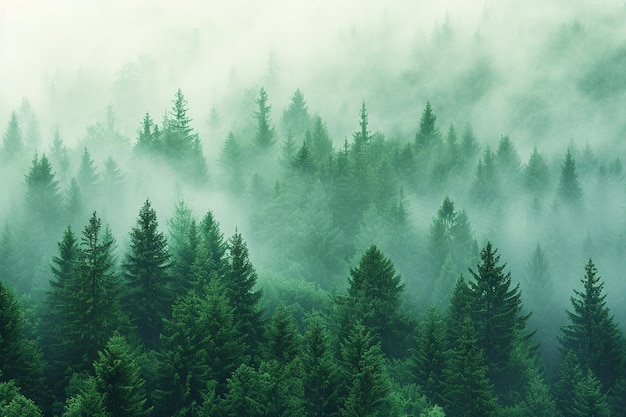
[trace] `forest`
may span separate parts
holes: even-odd
[[[546,21],[522,8],[484,9],[476,29],[448,10],[406,46],[390,24],[398,15],[375,16],[366,29],[356,23],[329,37],[336,59],[325,49],[316,50],[320,63],[306,71],[278,45],[257,64],[232,70],[219,93],[209,93],[200,74],[205,67],[211,28],[185,29],[150,58],[143,55],[109,76],[92,67],[60,69],[43,77],[40,91],[31,98],[16,87],[0,90],[0,178],[0,416],[109,417],[307,416],[526,417],[626,416],[626,223],[625,120],[620,113],[626,103],[626,34],[621,25],[626,9],[601,1],[592,11],[575,2],[579,15],[554,14]],[[518,38],[518,55],[503,52],[502,31],[509,25],[508,40]],[[352,62],[348,51],[362,50],[362,62]],[[381,64],[387,58],[399,58],[393,66]]]

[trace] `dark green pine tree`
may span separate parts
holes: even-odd
[[[583,196],[576,168],[575,161],[569,148],[568,147],[565,157],[561,166],[561,170],[557,194],[561,202],[573,208],[580,208]]]
[[[22,151],[24,146],[22,134],[18,120],[17,113],[13,111],[3,138],[3,148],[4,158],[8,161],[13,160]]]
[[[308,142],[305,139],[292,160],[290,164],[290,168],[295,172],[306,178],[310,177],[315,171],[315,162]]]
[[[385,364],[385,357],[381,349],[379,342],[375,342],[375,338],[362,323],[357,322],[352,328],[348,336],[341,344],[341,353],[344,369],[344,377],[347,382],[347,392],[341,410],[341,417],[364,417],[384,415],[388,415],[390,411],[390,385],[389,376]]]
[[[572,401],[574,397],[577,383],[583,379],[583,373],[580,367],[578,358],[575,352],[571,350],[566,352],[565,356],[560,366],[558,379],[553,386],[553,390],[555,395],[555,399],[557,407],[564,417],[573,417],[574,415]]]
[[[21,246],[15,236],[13,231],[10,227],[7,219],[0,235],[0,279],[7,286],[17,291],[18,294],[25,294],[30,292],[30,283],[26,276],[28,269],[26,268],[24,254]]]
[[[461,275],[457,280],[452,293],[449,307],[448,308],[447,320],[448,338],[450,344],[455,344],[461,335],[461,328],[466,316],[470,316],[472,309],[472,295],[468,284],[461,273]]]
[[[507,264],[500,264],[500,257],[490,241],[481,252],[481,259],[477,266],[477,270],[469,270],[473,278],[469,283],[469,290],[472,298],[473,310],[471,314],[478,337],[478,347],[484,351],[486,363],[489,370],[488,374],[500,397],[505,397],[512,387],[510,363],[513,350],[519,334],[524,335],[526,322],[530,315],[522,315],[521,291],[518,284],[512,288],[510,272],[503,272]]]
[[[567,312],[570,323],[562,327],[561,346],[565,352],[570,350],[576,353],[583,369],[590,368],[603,385],[605,390],[611,388],[621,374],[624,365],[623,340],[621,333],[609,311],[606,305],[606,294],[603,294],[604,285],[592,260],[590,258],[585,267],[585,276],[581,281],[583,285],[584,291],[573,290],[575,295],[570,298],[573,310]]]
[[[72,290],[75,284],[80,253],[79,243],[70,226],[63,233],[62,240],[57,243],[58,249],[57,255],[52,258],[51,271],[54,277],[50,281],[50,286],[45,303],[48,313],[43,320],[44,327],[43,338],[44,353],[48,362],[46,373],[48,386],[52,389],[52,393],[57,404],[62,404],[65,400],[65,391],[72,373],[70,366],[80,358],[82,347],[77,345],[73,339],[75,333],[72,328],[74,318],[70,307],[74,301]]]
[[[167,249],[167,241],[163,233],[158,230],[158,223],[156,213],[152,207],[149,200],[146,200],[139,213],[136,226],[131,229],[129,251],[123,264],[123,272],[125,288],[122,300],[123,307],[128,314],[131,321],[137,328],[140,337],[145,347],[152,349],[158,346],[159,338],[163,328],[163,319],[168,317],[173,298],[171,292],[170,255]]]
[[[107,415],[111,417],[138,417],[148,415],[152,410],[145,408],[146,401],[145,381],[140,375],[140,369],[136,362],[131,350],[124,337],[115,333],[109,340],[103,350],[99,352],[98,360],[94,364],[97,390],[103,395],[103,402],[107,411]]]
[[[545,192],[550,183],[549,168],[542,154],[538,152],[537,147],[534,147],[533,151],[523,171],[523,181],[526,188],[530,193],[541,197]]]
[[[264,87],[261,87],[259,91],[259,95],[256,101],[258,108],[258,110],[253,113],[253,115],[257,123],[257,128],[254,142],[257,148],[262,151],[266,151],[273,147],[276,141],[274,128],[271,124],[271,105],[268,104],[268,97],[267,92]]]
[[[192,271],[197,289],[201,293],[204,287],[213,280],[217,279],[225,273],[227,266],[227,245],[218,223],[215,219],[212,212],[209,210],[201,221],[198,230],[198,242],[196,250],[196,256],[192,267]]]
[[[173,217],[168,221],[169,235],[169,251],[172,256],[172,275],[174,279],[172,283],[172,288],[175,294],[180,295],[184,295],[188,290],[192,288],[195,279],[192,268],[196,258],[199,240],[198,233],[198,227],[192,211],[183,200],[180,200],[175,207]]]
[[[82,234],[76,272],[65,286],[71,295],[71,300],[66,309],[71,321],[68,325],[70,332],[70,339],[73,343],[78,355],[68,358],[71,368],[76,372],[88,370],[97,358],[97,352],[102,349],[111,335],[126,323],[120,307],[121,282],[116,274],[113,254],[115,242],[108,228],[103,231],[101,220],[94,211]]]
[[[428,243],[429,263],[429,273],[431,278],[427,281],[432,283],[439,274],[447,256],[451,255],[452,245],[452,229],[455,223],[456,215],[454,203],[446,196],[431,223]]]
[[[338,366],[331,349],[330,336],[326,327],[320,317],[314,317],[307,327],[304,339],[304,348],[302,358],[303,376],[304,409],[307,417],[323,417],[336,415],[339,411],[339,379]]]
[[[159,150],[160,145],[158,136],[155,135],[155,131],[156,127],[153,120],[150,115],[146,112],[143,118],[141,123],[141,127],[137,141],[135,145],[135,150],[142,153],[151,153]]]
[[[87,416],[92,417],[109,417],[104,401],[104,396],[97,388],[96,378],[90,375],[86,380],[81,383],[77,393],[69,398],[68,398],[65,409],[62,417],[83,417]]]
[[[421,387],[421,391],[432,404],[444,405],[444,389],[446,384],[444,378],[444,371],[448,366],[448,344],[446,334],[446,327],[443,318],[435,307],[431,306],[428,310],[420,325],[416,348],[414,350],[410,360],[416,384]]]
[[[555,401],[550,392],[549,386],[544,382],[543,378],[539,372],[535,370],[530,380],[523,403],[523,408],[525,411],[527,416],[546,416],[561,417],[561,413],[557,410]]]
[[[595,376],[592,370],[588,369],[583,378],[577,381],[571,403],[571,407],[572,417],[609,417],[612,415],[607,400],[606,396],[603,392],[602,384]]]
[[[15,385],[14,381],[8,382],[0,382],[0,416],[13,417],[42,417],[43,415],[41,409],[30,399],[24,396],[20,391],[19,387]]]
[[[368,128],[368,114],[366,106],[363,100],[359,113],[359,131],[353,133],[354,143],[353,151],[358,153],[359,152],[363,152],[365,147],[366,147],[372,137]]]
[[[287,109],[283,112],[282,123],[286,132],[290,132],[297,137],[301,137],[308,128],[311,120],[308,110],[305,98],[301,90],[298,88],[291,97],[291,101]]]
[[[341,308],[343,332],[349,332],[357,317],[376,340],[381,343],[384,354],[395,356],[402,356],[406,353],[405,349],[407,333],[403,325],[405,320],[400,313],[401,295],[405,285],[401,283],[401,277],[396,272],[393,263],[373,244],[365,251],[357,268],[351,268],[349,280],[348,296],[338,298]]]
[[[46,397],[46,391],[44,377],[44,364],[41,353],[37,345],[25,337],[24,330],[24,319],[17,301],[12,291],[3,284],[0,279],[0,381],[14,381],[21,390],[25,397],[36,402],[40,406],[44,405]]]
[[[218,415],[229,416],[269,417],[269,392],[271,388],[270,378],[269,374],[260,372],[246,364],[241,364],[228,380],[228,391],[224,396],[218,407],[219,411]]]
[[[478,345],[478,336],[470,317],[466,316],[461,324],[459,336],[451,353],[449,365],[445,372],[446,387],[445,396],[446,400],[445,409],[446,414],[452,416],[479,417],[489,417],[495,415],[496,401],[493,391],[493,387],[487,377],[487,366],[481,349]]]
[[[418,154],[427,150],[438,144],[441,135],[436,125],[437,116],[434,113],[430,101],[428,101],[422,113],[419,125],[419,129],[416,135],[415,142]]]
[[[222,280],[226,296],[234,310],[233,312],[235,325],[244,339],[245,344],[249,347],[248,353],[255,357],[259,351],[259,344],[263,335],[261,315],[259,304],[262,295],[262,291],[256,288],[257,274],[249,259],[247,246],[240,232],[236,232],[228,241],[228,255],[227,268]]]

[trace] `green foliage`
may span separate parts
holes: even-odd
[[[522,316],[521,292],[518,284],[512,288],[510,272],[504,274],[505,264],[499,265],[500,257],[490,241],[481,252],[481,258],[476,271],[469,269],[473,279],[469,283],[469,290],[472,300],[472,311],[471,316],[477,332],[478,346],[484,350],[485,358],[489,370],[488,374],[498,393],[503,397],[511,390],[512,386],[510,375],[511,355],[513,351],[518,333],[524,334],[526,322],[529,316]]]
[[[253,113],[254,117],[257,123],[257,128],[254,142],[257,148],[262,151],[268,150],[274,145],[276,141],[274,128],[271,124],[271,105],[268,104],[268,96],[265,88],[261,87],[259,91],[259,95],[256,101],[259,109]]]
[[[104,395],[98,391],[97,386],[96,377],[90,376],[81,383],[77,393],[69,398],[68,398],[63,416],[64,417],[82,417],[86,416],[93,417],[109,417],[104,402]]]
[[[573,310],[567,312],[570,323],[562,327],[562,335],[560,341],[564,351],[571,351],[575,352],[583,369],[590,368],[607,390],[616,382],[623,365],[623,340],[619,329],[614,322],[605,301],[606,297],[603,293],[604,285],[592,260],[590,258],[585,267],[585,276],[581,281],[584,287],[583,291],[574,290],[575,296],[570,298]]]
[[[94,364],[96,379],[96,387],[103,397],[103,402],[107,410],[107,415],[111,417],[137,417],[149,415],[150,410],[145,408],[146,399],[145,382],[141,377],[139,368],[124,337],[115,333],[109,340],[103,350],[99,352],[99,358]]]
[[[290,132],[296,136],[301,136],[308,128],[311,121],[311,118],[308,112],[307,104],[302,92],[298,87],[291,97],[291,101],[287,109],[283,112],[282,119],[282,123],[286,132]]]
[[[576,383],[574,394],[571,400],[571,406],[572,416],[577,417],[586,417],[590,416],[605,417],[609,417],[611,413],[607,403],[606,395],[602,394],[602,384],[594,375],[591,369],[588,369],[581,380]]]
[[[122,301],[131,321],[137,328],[140,337],[146,347],[153,348],[158,344],[159,335],[162,331],[164,318],[168,316],[172,300],[170,284],[171,280],[170,271],[170,255],[167,249],[167,241],[163,233],[158,230],[158,224],[156,213],[152,207],[149,200],[146,200],[139,213],[136,226],[131,229],[129,251],[123,264],[125,290]]]
[[[228,248],[218,223],[215,219],[212,212],[208,211],[201,221],[197,231],[198,235],[197,238],[196,255],[191,270],[193,274],[193,279],[198,291],[202,291],[203,287],[213,280],[218,278],[224,274],[227,266],[226,253]]]
[[[43,415],[40,408],[31,400],[20,393],[20,390],[13,381],[8,382],[0,382],[0,416],[7,417],[42,417]]]
[[[524,169],[523,175],[524,185],[529,192],[538,196],[544,195],[550,183],[549,168],[544,158],[541,153],[540,154],[535,146],[531,155]]]
[[[561,202],[562,202],[570,207],[576,208],[580,208],[583,196],[574,158],[569,148],[568,149],[561,166],[560,176],[557,194]]]
[[[437,116],[434,113],[430,102],[428,100],[420,118],[419,129],[416,135],[415,141],[418,152],[421,152],[429,149],[436,145],[440,138],[440,133],[436,125]]]
[[[175,207],[173,216],[168,222],[169,233],[168,248],[172,256],[172,262],[173,290],[178,295],[184,295],[186,291],[192,288],[195,278],[192,271],[192,266],[196,259],[196,254],[199,241],[197,225],[191,210],[183,200],[180,200]]]
[[[341,410],[341,417],[358,417],[388,415],[391,406],[390,401],[390,382],[380,345],[362,323],[357,322],[352,328],[348,336],[341,344],[341,354],[344,366],[344,376],[347,381],[347,390]]]
[[[17,113],[13,111],[3,138],[3,148],[4,158],[9,161],[16,157],[15,156],[21,152],[24,146],[21,128],[18,120]]]
[[[459,336],[450,357],[450,364],[445,373],[446,385],[445,396],[446,400],[445,409],[447,414],[453,416],[482,417],[494,416],[496,404],[493,388],[487,377],[488,366],[478,343],[478,335],[469,316],[466,316],[461,325]]]

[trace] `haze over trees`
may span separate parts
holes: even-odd
[[[0,415],[49,416],[557,416],[626,416],[625,253],[624,121],[618,115],[626,94],[626,77],[611,68],[623,67],[622,8],[605,1],[590,8],[578,1],[538,17],[526,6],[507,4],[460,9],[430,17],[431,9],[399,2],[396,9],[372,17],[359,8],[335,32],[319,27],[313,48],[295,26],[309,26],[294,13],[289,39],[301,42],[296,52],[280,41],[268,52],[245,31],[247,60],[221,57],[224,23],[220,14],[198,26],[171,27],[153,55],[142,55],[115,72],[108,67],[74,69],[69,50],[67,65],[38,77],[45,91],[41,95],[17,81],[0,102],[2,181],[0,241]],[[272,2],[234,13],[255,15],[261,29],[268,18],[281,31]],[[418,10],[424,29],[418,35],[402,24]],[[310,54],[304,65],[294,57]]]

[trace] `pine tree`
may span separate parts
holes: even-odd
[[[255,119],[257,123],[257,127],[255,139],[255,144],[260,151],[265,151],[271,148],[274,144],[276,140],[275,135],[274,128],[271,124],[270,114],[271,110],[271,105],[268,104],[268,96],[265,88],[261,87],[259,91],[259,95],[256,101],[259,110],[253,113]]]
[[[313,174],[315,170],[315,164],[310,147],[306,139],[298,150],[296,154],[292,160],[290,165],[291,169],[303,176],[307,177]]]
[[[212,212],[208,211],[201,221],[198,230],[198,242],[196,250],[196,256],[192,268],[195,284],[199,292],[203,292],[203,287],[213,280],[217,279],[224,274],[227,267],[227,263],[226,256],[228,248],[218,223],[215,219]]]
[[[56,129],[54,134],[54,138],[53,142],[50,147],[50,152],[51,160],[56,169],[56,172],[60,174],[60,179],[66,180],[69,175],[70,162],[68,154],[68,150],[61,138],[60,134],[58,129]]]
[[[13,111],[3,138],[3,149],[4,157],[9,161],[13,160],[24,148],[22,133],[16,112]]]
[[[550,182],[549,168],[542,155],[538,152],[537,147],[534,147],[533,151],[524,169],[524,184],[527,190],[531,193],[540,196],[544,194]]]
[[[59,191],[59,185],[48,159],[47,159],[44,153],[41,157],[35,156],[32,161],[32,165],[26,177],[26,209],[33,217],[32,221],[42,225],[44,234],[53,234],[57,232],[56,227],[60,222],[60,217],[62,205],[62,200]]]
[[[267,357],[282,364],[287,364],[295,359],[301,353],[301,337],[299,333],[295,322],[292,315],[287,311],[285,307],[279,307],[275,312],[270,323],[267,331],[268,347]]]
[[[344,332],[348,331],[354,323],[355,318],[359,319],[376,340],[382,344],[382,349],[387,355],[402,356],[407,335],[402,333],[404,319],[400,313],[401,295],[405,285],[401,283],[401,277],[396,272],[393,263],[373,244],[365,251],[357,267],[350,270],[348,296],[338,299],[342,308]]]
[[[8,382],[0,382],[0,416],[13,417],[42,417],[41,409],[30,399],[21,394],[19,387],[17,387],[13,381]]]
[[[109,340],[103,350],[99,352],[98,360],[94,364],[96,379],[96,387],[103,396],[103,402],[107,410],[107,414],[112,417],[138,417],[148,415],[151,410],[145,408],[146,401],[145,382],[140,375],[140,370],[124,337],[115,333]]]
[[[27,339],[24,333],[24,319],[19,306],[13,292],[4,285],[0,279],[0,381],[9,381],[14,380],[17,386],[20,387],[26,398],[34,400],[41,406],[46,395],[43,372],[45,366],[37,345]]]
[[[328,331],[319,317],[315,317],[308,325],[304,340],[304,350],[302,359],[303,365],[303,375],[304,407],[307,417],[322,417],[334,415],[339,411],[338,397],[339,391],[339,384],[336,360],[332,354]]]
[[[221,402],[219,407],[222,415],[229,416],[239,416],[260,417],[271,416],[268,412],[270,384],[269,375],[258,371],[246,364],[241,364],[228,380],[228,391]]]
[[[559,371],[559,376],[558,380],[554,385],[554,391],[557,408],[562,412],[564,417],[573,417],[574,415],[572,403],[572,400],[575,394],[576,384],[583,379],[583,373],[580,367],[578,358],[575,352],[571,350],[566,352],[564,359],[561,364]]]
[[[582,202],[582,191],[578,177],[575,161],[569,148],[568,149],[561,167],[560,179],[557,192],[560,200],[564,203],[574,208],[579,207]]]
[[[30,292],[30,283],[26,276],[27,270],[23,251],[7,219],[0,235],[0,280],[4,281],[4,285],[17,291],[18,294],[25,294]]]
[[[220,155],[220,162],[222,166],[223,172],[227,179],[228,190],[231,192],[236,194],[241,192],[244,187],[244,182],[242,170],[243,165],[242,154],[242,149],[233,132],[229,131],[227,138],[222,147]]]
[[[304,96],[301,90],[298,88],[291,97],[291,101],[287,109],[283,113],[282,118],[282,122],[286,132],[290,131],[297,136],[301,136],[308,129],[311,119]]]
[[[495,158],[493,152],[488,148],[486,148],[481,159],[479,161],[475,171],[475,178],[471,189],[471,193],[475,201],[486,205],[496,200],[500,192],[500,183],[497,176]]]
[[[431,306],[422,320],[417,341],[417,346],[413,353],[411,360],[415,382],[420,386],[421,391],[432,404],[444,404],[443,396],[445,384],[444,375],[444,371],[447,367],[448,344],[446,334],[446,329],[444,321],[437,309],[433,306]]]
[[[328,132],[328,129],[320,116],[314,115],[312,122],[312,128],[310,131],[310,146],[312,155],[315,162],[318,167],[328,165],[333,152],[333,144]]]
[[[142,120],[141,125],[141,129],[139,133],[139,136],[135,145],[135,150],[145,153],[156,152],[159,148],[160,144],[158,141],[159,138],[155,135],[155,129],[156,127],[153,120],[150,115],[146,112]]]
[[[436,125],[437,116],[434,113],[430,101],[428,101],[422,113],[419,125],[419,129],[416,135],[415,142],[418,153],[430,149],[434,146],[437,145],[440,138],[440,133]]]
[[[353,327],[347,337],[341,344],[341,353],[344,365],[344,373],[347,380],[347,393],[341,411],[341,417],[361,417],[383,415],[389,414],[390,404],[389,398],[390,392],[390,383],[383,354],[379,344],[362,323],[357,322]]]
[[[233,310],[235,324],[247,345],[250,349],[249,353],[253,354],[258,351],[258,345],[262,335],[261,316],[259,305],[262,294],[261,290],[255,288],[257,279],[256,271],[249,259],[247,246],[241,234],[237,232],[228,240],[228,258],[227,269],[223,277],[223,284],[226,296]]]
[[[602,393],[602,383],[596,378],[591,369],[588,369],[581,380],[576,383],[574,394],[571,400],[572,403],[571,408],[573,417],[610,417],[611,413],[607,401],[606,395]]]
[[[173,217],[168,221],[169,235],[169,251],[172,256],[172,276],[174,280],[172,288],[175,294],[182,295],[193,286],[194,278],[192,271],[192,267],[196,259],[198,243],[198,228],[193,214],[191,210],[183,200],[180,200],[175,207]]]
[[[523,403],[523,408],[528,416],[547,416],[560,417],[561,415],[557,410],[555,401],[551,394],[550,395],[549,387],[544,381],[540,373],[536,370],[535,370],[529,384]]]
[[[461,324],[459,336],[451,354],[449,367],[445,371],[446,388],[445,395],[446,401],[445,410],[448,415],[455,416],[478,417],[487,417],[495,415],[496,401],[493,392],[493,387],[488,380],[486,362],[478,343],[478,336],[470,317],[466,316]]]
[[[499,172],[502,173],[510,185],[518,181],[521,171],[521,161],[518,153],[513,143],[510,139],[508,135],[501,136],[495,156],[496,163],[498,167]]]
[[[505,395],[511,388],[511,377],[509,367],[512,353],[518,333],[524,335],[526,322],[529,316],[522,316],[521,294],[518,283],[515,287],[511,286],[511,273],[504,273],[507,264],[499,265],[500,257],[489,241],[481,252],[481,260],[477,266],[477,270],[469,270],[473,278],[469,283],[469,289],[472,299],[473,307],[472,318],[477,331],[479,348],[483,349],[490,379],[500,395]]]
[[[97,195],[98,191],[97,189],[99,181],[99,176],[94,162],[87,148],[85,146],[81,159],[77,177],[78,184],[85,197],[91,198]]]
[[[359,124],[360,130],[354,133],[353,134],[354,142],[354,146],[353,150],[357,153],[363,151],[365,147],[369,142],[372,137],[368,128],[368,114],[366,106],[364,101],[363,101],[360,108],[359,117]]]
[[[162,331],[164,318],[168,316],[172,301],[170,267],[170,255],[167,249],[167,241],[162,232],[158,231],[158,225],[156,213],[152,207],[149,200],[146,200],[139,213],[136,226],[130,231],[130,247],[123,266],[126,290],[123,299],[123,305],[129,316],[132,323],[136,325],[141,339],[147,348],[153,348],[158,345],[159,335]]]
[[[603,294],[604,285],[592,260],[590,258],[585,267],[585,276],[581,281],[584,287],[583,291],[574,290],[575,295],[570,298],[573,310],[567,312],[570,323],[563,327],[560,342],[564,351],[572,350],[578,357],[582,368],[590,368],[606,389],[610,388],[616,381],[620,374],[624,362],[623,351],[623,338],[606,305],[606,294]]]
[[[82,417],[86,416],[93,417],[109,417],[104,402],[104,395],[98,391],[95,377],[91,376],[82,382],[79,392],[69,398],[66,404],[65,411],[62,417]]]

